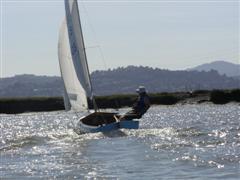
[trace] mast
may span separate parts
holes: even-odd
[[[82,39],[84,54],[86,61],[86,65],[88,73],[87,72],[90,83],[91,95],[90,99],[92,100],[92,101],[95,112],[97,112],[98,109],[95,99],[93,92],[92,80],[91,79],[89,68],[87,57],[86,52],[86,48],[85,46],[83,33],[81,23],[81,18],[78,6],[77,0],[75,0],[77,5],[76,5],[79,16],[79,23],[81,31],[79,32],[81,32],[81,36],[83,37]]]

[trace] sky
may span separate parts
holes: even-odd
[[[142,1],[138,0],[121,1],[95,0],[82,1],[78,1],[89,67],[90,71],[99,70],[105,70],[110,68],[125,67],[129,65],[157,67],[162,69],[181,70],[217,60],[223,60],[234,63],[239,63],[240,50],[239,45],[239,1],[209,0],[177,0],[173,1],[155,0]],[[1,41],[0,53],[1,57],[0,64],[0,77],[7,77],[19,74],[54,75],[60,75],[57,48],[60,25],[65,15],[64,4],[64,0],[0,0]]]

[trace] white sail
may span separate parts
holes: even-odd
[[[64,20],[61,27],[59,37],[58,51],[59,61],[62,78],[64,82],[64,86],[66,93],[64,93],[64,101],[66,110],[70,110],[69,103],[70,101],[71,109],[77,111],[82,111],[88,109],[87,99],[85,90],[84,89],[80,83],[78,79],[78,72],[75,68],[73,60],[70,49],[68,32],[67,27],[66,21]]]
[[[65,87],[67,95],[65,95],[65,105],[67,105],[66,102],[69,101],[71,105],[71,109],[78,111],[84,110],[88,109],[87,97],[93,98],[91,85],[88,67],[82,32],[78,7],[77,0],[65,0],[66,19],[62,26],[60,31],[59,42],[59,59],[61,72]]]
[[[78,79],[85,91],[87,95],[87,97],[91,97],[92,99],[92,90],[89,73],[85,50],[83,37],[81,25],[80,20],[79,11],[78,7],[77,0],[65,0],[66,19],[68,30],[69,40],[71,51],[74,67],[77,73],[77,75]]]

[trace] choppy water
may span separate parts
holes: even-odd
[[[188,105],[166,106],[156,106],[151,108],[141,121],[140,130],[127,130],[101,134],[103,133],[77,135],[73,129],[78,117],[73,113],[60,112],[42,113],[36,113],[17,115],[0,115],[0,129],[1,127],[0,150],[1,155],[0,162],[0,179],[4,178],[15,179],[37,178],[48,179],[121,179],[239,179],[240,175],[240,106],[235,104],[222,105],[224,106],[208,105]]]

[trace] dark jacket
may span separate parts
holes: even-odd
[[[137,102],[133,105],[132,109],[133,108],[134,113],[135,113],[141,116],[148,110],[150,106],[150,102],[149,97],[146,93],[141,93],[137,100]]]

